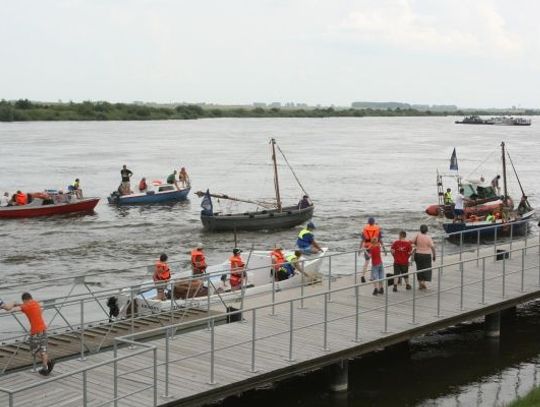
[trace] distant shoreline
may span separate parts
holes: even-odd
[[[392,109],[352,108],[335,108],[331,107],[306,109],[286,108],[264,108],[260,107],[248,108],[210,108],[187,104],[174,107],[158,107],[136,104],[99,102],[65,103],[36,103],[25,99],[12,102],[0,101],[0,122],[45,121],[113,121],[136,120],[140,121],[157,120],[187,120],[215,118],[314,118],[337,117],[426,117],[478,115],[510,115],[517,116],[521,115],[532,116],[540,115],[540,110],[533,109],[516,112],[512,110],[505,111],[497,110],[475,110],[437,111],[396,108]]]

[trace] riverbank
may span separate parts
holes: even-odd
[[[540,387],[538,387],[534,389],[524,397],[518,399],[511,403],[506,406],[508,407],[532,407],[539,406],[540,404]]]
[[[402,117],[415,116],[422,117],[455,115],[460,116],[472,114],[479,115],[516,115],[516,112],[483,110],[473,111],[437,111],[396,108],[392,109],[352,108],[344,109],[331,107],[321,108],[295,108],[229,107],[204,107],[199,105],[187,104],[172,106],[155,106],[147,104],[132,104],[103,102],[61,103],[39,103],[23,99],[12,102],[0,100],[0,121],[4,122],[23,121],[106,121],[115,120],[119,121],[134,120],[140,121],[149,120],[184,120],[210,118],[313,118],[336,117]],[[540,114],[540,110],[527,110],[522,113],[528,116]]]

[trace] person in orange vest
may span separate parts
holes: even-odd
[[[21,206],[27,204],[27,195],[19,190],[18,190],[16,194],[16,204]]]
[[[140,180],[138,188],[141,193],[147,192],[148,188],[148,186],[146,182],[146,178],[144,177]]]
[[[244,269],[245,267],[245,263],[241,256],[241,250],[237,248],[233,249],[233,254],[230,258],[230,272],[231,270],[230,281],[231,289],[234,290],[241,288],[242,282],[247,283],[247,277]]]
[[[39,375],[48,376],[53,369],[55,364],[54,360],[50,360],[47,353],[47,346],[48,342],[47,333],[47,327],[43,319],[42,310],[41,305],[33,299],[30,293],[26,292],[22,294],[22,303],[5,304],[1,304],[1,307],[7,311],[20,311],[26,315],[30,324],[30,330],[29,343],[32,354],[37,355],[41,358],[42,365],[42,369],[39,370]]]
[[[204,247],[202,243],[197,243],[196,248],[191,251],[191,261],[192,271],[193,275],[204,274],[206,271],[207,265],[204,253]]]
[[[276,244],[274,250],[271,252],[272,268],[273,275],[276,281],[284,280],[288,278],[288,274],[284,267],[287,262],[286,258],[282,251],[282,247],[281,244]]]
[[[168,257],[165,253],[161,253],[159,261],[157,261],[155,267],[155,271],[153,275],[153,280],[156,285],[157,294],[156,299],[160,300],[162,301],[166,299],[165,294],[165,287],[171,276],[170,269],[166,262]]]
[[[382,242],[382,232],[380,226],[375,223],[375,219],[372,217],[368,217],[368,223],[364,227],[361,235],[362,241],[360,248],[364,250],[364,256],[365,260],[362,272],[361,278],[361,282],[365,284],[366,280],[365,277],[371,258],[369,251],[371,247],[371,242],[373,238],[377,238],[386,255],[386,249]]]

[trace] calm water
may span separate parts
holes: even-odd
[[[456,146],[461,175],[490,179],[500,171],[500,141],[505,140],[532,206],[540,208],[538,166],[537,159],[540,143],[536,122],[532,127],[456,126],[453,118],[348,118],[339,119],[233,119],[151,122],[0,123],[0,192],[37,191],[47,188],[64,188],[77,177],[81,179],[85,195],[103,198],[93,215],[35,219],[0,221],[0,267],[1,285],[101,270],[114,270],[101,279],[101,285],[142,279],[142,272],[125,270],[130,267],[152,263],[161,252],[166,251],[172,260],[188,263],[188,252],[196,241],[204,242],[210,262],[222,261],[234,245],[232,234],[204,234],[199,220],[200,200],[191,193],[189,201],[174,205],[143,208],[118,208],[107,205],[105,197],[119,185],[119,170],[124,162],[134,173],[134,185],[144,175],[148,180],[163,179],[175,169],[185,166],[190,174],[194,191],[207,189],[249,199],[269,198],[273,196],[269,138],[275,137],[315,204],[316,238],[335,252],[357,248],[359,233],[368,216],[375,216],[387,235],[393,237],[402,228],[412,232],[422,223],[427,223],[435,234],[443,231],[438,222],[422,212],[428,204],[436,202],[435,169],[446,171],[452,151]],[[491,377],[520,362],[528,363],[540,353],[540,349],[517,339],[511,343],[524,348],[492,363],[488,357],[476,360],[480,368],[471,373],[462,369],[472,348],[463,344],[471,342],[480,348],[484,347],[473,324],[415,342],[412,362],[393,365],[380,354],[352,364],[351,370],[360,380],[344,400],[325,393],[313,393],[313,378],[282,385],[289,404],[308,405],[325,405],[330,402],[350,406],[369,404],[388,405],[399,395],[402,405],[426,404],[469,405],[454,398],[479,377]],[[298,229],[276,232],[238,233],[239,245],[246,248],[266,249],[279,240],[286,246],[293,246]],[[296,203],[302,194],[285,164],[280,161],[280,182],[285,203]],[[442,374],[441,381],[433,381],[428,369],[436,372],[440,363],[456,360],[455,374]],[[399,386],[393,393],[381,388],[381,380],[396,378]],[[510,174],[512,196],[520,195],[514,176]],[[221,209],[243,209],[234,204],[222,203]],[[1,293],[4,299],[14,299],[19,293]]]

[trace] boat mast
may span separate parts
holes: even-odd
[[[502,155],[502,160],[503,178],[504,196],[506,201],[508,195],[507,185],[506,166],[506,162],[505,143],[501,141]]]
[[[277,206],[277,208],[280,212],[282,209],[280,194],[279,187],[279,183],[276,158],[275,146],[275,142],[276,144],[274,137],[273,139],[272,137],[270,142],[272,146],[272,157],[274,169],[274,180],[276,196]]]

